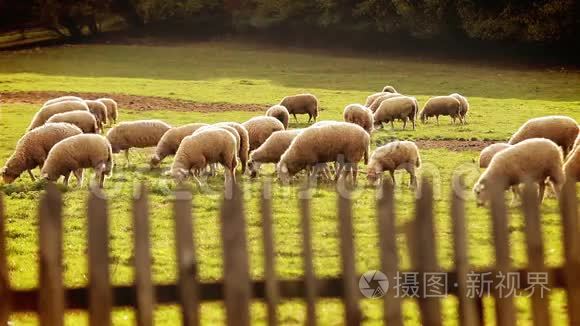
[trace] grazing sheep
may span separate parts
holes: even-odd
[[[223,125],[229,126],[233,128],[238,132],[240,139],[238,157],[241,163],[241,171],[243,175],[246,171],[249,153],[249,138],[248,131],[240,123],[234,122],[221,122],[214,125],[219,127]]]
[[[481,151],[479,158],[479,164],[480,168],[487,168],[489,165],[493,157],[498,153],[510,147],[512,145],[505,143],[497,143],[488,146]]]
[[[36,114],[27,130],[28,131],[43,125],[50,117],[56,114],[61,113],[78,110],[83,111],[89,111],[88,106],[84,102],[80,101],[62,101],[42,107]]]
[[[185,180],[190,173],[199,184],[200,183],[195,176],[197,171],[204,169],[210,164],[219,163],[225,168],[225,183],[229,180],[235,182],[235,169],[237,164],[236,151],[236,140],[232,134],[226,130],[221,128],[206,128],[205,130],[190,136],[184,138],[175,156],[170,172],[177,182],[181,182]]]
[[[158,167],[164,158],[170,155],[175,155],[181,143],[184,138],[191,135],[200,128],[209,125],[204,123],[193,123],[178,127],[174,127],[165,132],[158,143],[154,153],[151,157],[150,162],[150,167],[153,168]]]
[[[302,170],[306,168],[308,175],[314,169],[314,174],[321,167],[320,163],[337,162],[337,168],[336,177],[352,173],[353,180],[355,183],[358,171],[358,163],[363,157],[366,165],[368,162],[368,155],[370,140],[369,134],[361,127],[352,123],[342,122],[337,122],[324,125],[304,129],[300,134],[295,137],[290,146],[282,156],[277,167],[279,178],[284,181],[288,181],[290,177]]]
[[[96,118],[90,112],[84,111],[72,111],[68,112],[56,114],[51,117],[47,120],[47,123],[55,123],[60,122],[69,123],[74,125],[78,127],[85,133],[98,133],[99,129]]]
[[[563,159],[562,152],[558,146],[550,140],[541,138],[536,138],[523,141],[499,152],[492,159],[489,166],[481,176],[473,188],[479,206],[485,204],[489,199],[488,189],[490,186],[489,182],[504,182],[505,190],[525,182],[530,182],[537,183],[539,187],[539,200],[543,199],[546,179],[549,178],[555,193],[559,194],[565,178],[563,171]]]
[[[45,106],[46,106],[61,102],[68,101],[81,101],[79,102],[85,101],[81,98],[76,96],[63,96],[57,98],[51,99],[47,101],[42,105]]]
[[[384,94],[378,97],[370,104],[368,108],[374,113],[379,107],[382,103],[384,101],[392,98],[403,97],[404,95],[396,93],[384,93]]]
[[[374,119],[372,111],[365,107],[359,104],[350,104],[345,107],[343,114],[344,121],[356,124],[362,127],[370,135],[373,129],[374,123]]]
[[[394,93],[398,93],[393,86],[388,85],[383,88],[383,92]]]
[[[285,129],[287,129],[289,124],[289,113],[285,106],[279,105],[274,105],[267,110],[265,115],[268,116],[273,117],[277,119],[283,124]]]
[[[219,126],[215,125],[210,125],[202,127],[197,130],[193,133],[193,135],[197,134],[206,130],[214,128],[223,129],[227,131],[232,134],[236,141],[236,156],[239,151],[240,147],[241,138],[239,134],[236,129],[228,125],[223,124]]]
[[[315,95],[309,94],[299,94],[297,95],[289,96],[285,96],[279,104],[283,106],[288,110],[289,114],[293,115],[297,122],[296,114],[308,114],[309,118],[308,122],[309,124],[313,118],[315,123],[318,116],[318,100]]]
[[[516,144],[524,140],[532,138],[545,138],[551,140],[561,147],[565,156],[573,149],[574,143],[579,133],[579,128],[575,120],[566,116],[546,116],[544,117],[534,118],[529,120],[520,127],[509,140],[509,144]]]
[[[367,97],[366,100],[365,105],[366,107],[370,107],[370,106],[378,97],[383,96],[387,94],[387,92],[379,92],[372,94]]]
[[[278,131],[285,130],[283,124],[278,120],[276,118],[263,116],[259,116],[250,119],[241,125],[247,130],[249,139],[249,152],[253,151],[263,144],[266,140],[273,132]]]
[[[250,154],[250,160],[248,161],[248,165],[251,177],[256,177],[262,163],[278,163],[282,155],[288,148],[293,140],[303,129],[294,129],[292,130],[276,131],[258,148]]]
[[[435,116],[436,118],[437,124],[439,124],[438,117],[443,115],[444,116],[446,115],[451,117],[454,124],[457,118],[459,118],[460,122],[463,122],[462,118],[460,114],[461,108],[461,102],[455,98],[450,96],[437,96],[431,98],[426,102],[424,107],[420,114],[421,121],[424,123],[428,120],[429,117]]]
[[[460,103],[461,104],[460,113],[459,113],[464,123],[467,123],[467,114],[469,110],[469,103],[466,97],[463,96],[457,93],[452,93],[454,94],[450,94],[450,96],[456,98]]]
[[[108,132],[106,136],[111,144],[113,153],[119,153],[120,151],[124,151],[127,159],[127,164],[129,164],[129,148],[139,148],[156,147],[162,137],[171,127],[171,126],[164,122],[159,120],[138,120],[140,121],[123,122],[112,128]]]
[[[416,99],[412,97],[403,96],[384,100],[374,114],[374,123],[375,127],[382,127],[382,123],[386,123],[390,122],[393,130],[394,128],[394,120],[398,119],[403,121],[403,129],[405,129],[408,120],[410,120],[415,131],[415,124],[418,111],[418,103]]]
[[[108,98],[99,98],[101,99],[97,99],[97,100],[105,105],[107,110],[107,117],[108,123],[109,121],[111,125],[116,124],[117,119],[118,115],[118,105],[116,101],[112,99]]]
[[[417,183],[415,169],[420,167],[421,161],[418,148],[414,142],[408,141],[394,141],[378,148],[371,154],[367,170],[367,177],[369,182],[375,183],[380,179],[383,172],[385,171],[389,171],[394,185],[395,182],[395,170],[405,169],[410,175],[410,187],[416,187]]]
[[[106,105],[100,101],[90,100],[85,100],[90,112],[95,116],[99,129],[103,130],[103,126],[107,124],[108,122],[107,118],[108,114]]]
[[[566,160],[566,161],[564,165],[564,170],[566,174],[566,176],[575,179],[576,182],[580,181],[580,146],[576,146],[572,152],[570,154]]]
[[[110,176],[112,171],[113,163],[113,158],[110,144],[104,136],[92,134],[82,134],[67,138],[56,144],[50,151],[41,172],[42,177],[51,181],[56,182],[62,176],[64,176],[64,184],[67,185],[71,172],[73,172],[78,182],[78,186],[82,185],[83,173],[83,169],[92,167],[95,171],[95,180],[102,189],[104,184],[105,175]]]
[[[35,180],[32,170],[37,167],[42,167],[46,159],[51,148],[63,139],[77,135],[82,134],[82,130],[74,125],[66,123],[49,123],[32,130],[27,133],[19,140],[13,153],[6,163],[2,170],[0,170],[0,175],[5,183],[11,183],[21,175],[24,171],[28,171],[31,178]]]

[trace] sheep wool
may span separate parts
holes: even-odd
[[[343,114],[344,121],[356,124],[362,127],[367,133],[371,134],[374,124],[374,117],[372,111],[364,106],[359,104],[350,104],[345,107]]]
[[[265,115],[268,116],[273,117],[277,119],[283,124],[285,129],[287,129],[289,124],[289,113],[285,106],[279,105],[274,105],[267,110]]]
[[[455,98],[451,96],[437,96],[431,98],[426,102],[424,107],[420,114],[421,121],[424,123],[431,117],[435,116],[437,124],[440,122],[438,120],[439,116],[450,116],[454,124],[458,117],[461,123],[463,121],[460,114],[461,108],[461,102]]]
[[[398,93],[393,86],[388,85],[383,88],[383,92],[394,93]]]
[[[52,123],[63,122],[72,124],[78,127],[85,133],[99,133],[99,128],[97,124],[97,121],[94,116],[90,113],[86,111],[71,111],[69,112],[56,114],[51,117],[47,120],[47,123]]]
[[[417,185],[415,169],[421,167],[421,159],[419,154],[419,150],[415,143],[410,141],[395,141],[377,148],[371,155],[367,169],[367,177],[370,183],[374,183],[379,179],[383,172],[388,171],[391,176],[393,184],[395,183],[395,171],[403,169],[409,173],[410,177],[410,186],[416,187]]]
[[[288,148],[294,139],[303,129],[294,129],[292,130],[276,131],[258,148],[251,153],[248,165],[252,177],[256,177],[262,163],[278,163],[282,155]]]
[[[31,172],[34,168],[43,166],[49,152],[53,146],[62,140],[77,135],[82,134],[82,130],[74,125],[67,123],[48,123],[26,133],[17,143],[13,153],[6,163],[0,173],[5,183],[11,183],[21,175],[26,170],[34,181],[35,178]]]
[[[43,125],[50,117],[56,114],[61,113],[78,110],[85,111],[89,111],[88,106],[84,102],[80,101],[62,101],[50,105],[44,106],[37,112],[27,130],[28,131]]]
[[[562,116],[554,115],[530,119],[519,128],[509,140],[509,144],[516,144],[527,139],[536,138],[545,138],[551,140],[561,147],[565,156],[573,149],[574,143],[579,134],[579,128],[577,122],[573,119],[567,116]]]
[[[461,106],[459,114],[462,119],[464,123],[467,123],[467,114],[469,110],[470,106],[468,101],[467,98],[457,93],[452,93],[454,94],[450,94],[450,96],[455,98],[460,102]]]
[[[77,179],[79,187],[82,183],[83,168],[93,168],[95,172],[95,180],[101,188],[104,186],[105,175],[110,175],[113,167],[113,159],[111,147],[106,138],[100,135],[92,134],[82,134],[67,138],[54,146],[50,151],[41,172],[42,177],[54,182],[64,175],[64,183],[68,186],[68,180],[72,172]]]
[[[373,100],[373,101],[368,107],[373,113],[377,110],[382,103],[384,101],[393,98],[400,97],[404,96],[402,94],[394,93],[389,93],[387,92]]]
[[[47,106],[53,104],[65,101],[81,101],[79,102],[85,101],[81,98],[76,96],[62,96],[60,97],[51,99],[46,101],[43,105],[43,106]]]
[[[116,101],[110,98],[100,98],[96,100],[102,103],[106,106],[107,117],[107,121],[111,124],[116,124],[118,115],[118,105]]]
[[[289,96],[285,96],[279,104],[283,106],[288,110],[289,114],[293,115],[297,122],[296,114],[308,114],[309,118],[308,123],[310,123],[312,119],[316,122],[318,115],[318,100],[315,95],[309,94],[299,94],[297,95]]]
[[[164,122],[159,120],[137,120],[139,121],[122,122],[109,130],[106,136],[111,144],[113,153],[119,153],[120,151],[124,151],[127,159],[127,164],[129,164],[129,148],[139,148],[156,147],[162,137],[171,127],[171,126]]]
[[[403,120],[403,128],[406,128],[407,121],[411,121],[414,131],[415,129],[416,120],[418,109],[418,103],[415,98],[404,96],[384,100],[374,114],[374,125],[377,127],[382,127],[382,123],[390,123],[393,130],[394,128],[394,120]]]
[[[479,158],[479,164],[480,168],[487,168],[489,165],[493,157],[498,153],[510,147],[512,145],[505,143],[497,143],[488,146],[481,151]]]
[[[580,146],[576,146],[572,152],[570,154],[566,160],[564,167],[564,171],[565,171],[567,177],[573,178],[576,182],[580,181]]]
[[[165,132],[158,143],[156,147],[155,152],[152,156],[150,160],[150,166],[153,168],[159,166],[162,160],[167,156],[174,155],[177,151],[181,143],[184,138],[191,135],[200,128],[209,125],[204,123],[193,123],[178,127],[174,127]]]
[[[283,124],[278,120],[276,118],[263,116],[259,116],[250,119],[241,125],[247,130],[249,139],[249,152],[253,151],[263,144],[267,139],[273,132],[278,131],[285,130]]]
[[[243,175],[246,171],[249,154],[249,138],[248,131],[240,123],[234,122],[221,122],[214,125],[219,127],[223,125],[231,127],[235,129],[238,133],[240,139],[239,140],[240,143],[239,146],[238,158],[240,159],[241,167],[241,171]]]
[[[101,101],[91,100],[85,100],[90,112],[94,115],[101,130],[103,129],[103,125],[106,125],[108,122],[107,117],[108,115],[107,110],[107,106],[103,103]]]

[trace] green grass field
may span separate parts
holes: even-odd
[[[148,46],[140,45],[79,45],[27,51],[0,53],[0,92],[32,91],[102,92],[175,98],[205,103],[222,102],[237,104],[274,104],[285,95],[305,91],[315,93],[321,101],[323,120],[341,120],[344,105],[364,101],[367,95],[381,89],[386,84],[394,85],[399,91],[417,97],[422,104],[430,96],[459,92],[469,97],[472,111],[467,125],[458,126],[443,118],[439,127],[432,123],[418,126],[417,130],[383,130],[373,134],[373,147],[393,138],[414,139],[505,140],[528,118],[552,114],[566,114],[580,121],[580,73],[559,70],[513,68],[464,63],[436,62],[424,58],[374,57],[299,49],[283,49],[231,42],[211,42],[181,45]],[[115,285],[132,283],[132,235],[130,204],[134,187],[142,181],[147,182],[151,190],[153,272],[154,281],[164,283],[176,281],[171,195],[174,183],[159,173],[147,171],[150,149],[132,152],[132,168],[125,167],[122,155],[105,191],[110,197],[111,278]],[[12,185],[0,185],[6,197],[9,264],[12,285],[21,289],[37,286],[37,204],[42,186],[24,175]],[[436,235],[439,264],[446,268],[454,268],[449,213],[449,181],[455,173],[465,172],[470,186],[480,173],[473,162],[478,152],[431,149],[421,151],[425,172],[436,176]],[[218,218],[219,190],[223,182],[221,174],[209,181],[210,190],[196,191],[193,202],[196,218],[194,222],[200,278],[204,281],[220,279],[222,265]],[[298,184],[284,187],[274,183],[274,215],[278,275],[283,278],[296,278],[302,276],[302,262],[297,190]],[[322,184],[316,189],[313,199],[313,225],[316,274],[322,277],[337,275],[340,270],[335,192],[332,184]],[[64,253],[65,285],[81,286],[87,283],[85,209],[87,192],[86,185],[81,189],[65,188]],[[361,273],[379,266],[375,211],[374,190],[359,182],[354,218],[357,270]],[[475,266],[482,267],[494,264],[490,221],[486,208],[477,208],[471,197],[467,203],[469,256]],[[5,163],[39,105],[10,103],[0,105],[0,166]],[[161,107],[151,111],[132,111],[120,107],[120,121],[157,117],[175,125],[192,122],[245,121],[257,112],[221,112],[217,113],[177,112]],[[258,206],[260,182],[243,176],[241,185],[245,191],[252,278],[263,276],[261,228]],[[549,197],[542,206],[546,261],[551,267],[562,263],[561,228],[556,200]],[[512,255],[515,266],[526,265],[522,214],[514,207],[510,224]],[[342,324],[342,307],[339,301],[329,300],[319,303],[319,317],[322,324]],[[404,186],[396,191],[399,225],[406,223],[413,215],[413,194]],[[302,324],[305,313],[300,301],[288,301],[280,307],[280,320],[286,324]],[[223,308],[219,303],[203,304],[202,312],[204,324],[224,323]],[[366,324],[381,324],[381,305],[380,301],[364,300],[362,306]],[[565,295],[554,290],[551,299],[554,323],[565,322]],[[176,307],[160,307],[154,315],[158,323],[175,324],[180,318]],[[456,324],[456,299],[444,299],[445,322],[450,325]],[[529,299],[517,299],[518,315],[523,324],[530,324]],[[410,301],[405,303],[405,319],[410,326],[419,322],[416,306]],[[117,310],[114,315],[115,324],[133,324],[134,314],[128,310]],[[252,307],[254,322],[265,323],[265,307],[257,301]],[[399,233],[398,240],[403,267],[409,268],[405,237]],[[69,324],[87,323],[85,314],[72,312],[66,317]],[[34,315],[22,314],[13,317],[16,325],[36,323]],[[263,170],[263,178],[269,177],[274,170],[270,167]],[[409,177],[400,173],[406,183]],[[491,322],[494,314],[485,316]]]

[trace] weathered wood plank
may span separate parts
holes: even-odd
[[[266,294],[265,300],[267,305],[268,319],[268,324],[273,326],[278,324],[277,311],[277,307],[279,300],[279,293],[275,265],[275,252],[273,227],[272,204],[272,194],[271,183],[267,181],[263,183],[261,202],[262,228],[263,235],[265,276]]]
[[[318,295],[318,283],[315,274],[313,263],[312,238],[311,223],[311,211],[310,190],[307,185],[300,193],[300,206],[301,224],[303,241],[302,248],[304,271],[304,291],[306,307],[306,325],[311,326],[316,325],[316,298]]]
[[[576,186],[574,180],[568,178],[568,181],[565,183],[559,198],[564,240],[564,254],[566,262],[564,268],[566,281],[568,318],[570,325],[580,325],[580,276],[580,238],[580,224],[578,220],[578,201],[576,195]]]
[[[7,325],[9,320],[11,306],[10,283],[8,271],[8,267],[6,245],[6,238],[5,225],[6,221],[5,214],[3,193],[0,191],[0,299],[0,325]]]

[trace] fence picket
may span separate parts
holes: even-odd
[[[306,312],[306,325],[311,326],[316,325],[316,298],[318,294],[318,285],[315,274],[313,264],[312,239],[311,223],[310,190],[307,185],[300,193],[300,207],[301,223],[303,242],[303,247],[302,251],[304,268],[304,280],[305,290]]]
[[[229,185],[232,189],[231,194],[228,190],[224,196],[224,200],[221,207],[221,228],[223,248],[224,274],[224,284],[226,315],[228,325],[248,326],[250,323],[250,299],[252,295],[250,286],[249,263],[245,217],[243,209],[242,196],[239,185],[233,183]]]
[[[146,186],[143,183],[138,189],[133,200],[134,248],[134,257],[136,300],[137,303],[136,308],[137,312],[136,314],[137,324],[143,326],[149,326],[153,325],[153,314],[155,302],[155,295],[151,277],[151,255],[149,233],[150,235],[149,224],[148,193]]]
[[[423,293],[419,293],[419,305],[423,324],[428,325],[442,325],[441,316],[441,311],[439,298],[433,293],[427,296],[428,291],[426,277],[431,274],[424,273],[436,273],[440,272],[438,265],[435,247],[433,213],[433,189],[431,183],[425,179],[422,183],[419,197],[416,203],[416,219],[414,225],[415,229],[414,236],[416,249],[415,262],[417,270],[420,278],[419,283]]]
[[[354,236],[352,216],[352,201],[350,198],[350,193],[338,193],[339,226],[340,240],[340,246],[342,261],[343,295],[343,299],[345,307],[345,325],[359,325],[361,322],[361,315],[358,301],[359,295],[358,281],[355,266],[355,251],[353,238]]]
[[[544,263],[544,248],[542,235],[538,195],[535,187],[531,184],[526,184],[523,193],[523,204],[522,206],[524,215],[525,225],[526,242],[528,259],[528,271],[536,273],[547,273]],[[533,293],[532,298],[532,313],[534,324],[540,326],[549,326],[551,322],[549,311],[549,302],[547,297],[542,297],[542,293],[538,290]]]
[[[478,311],[478,306],[472,293],[468,293],[467,282],[468,275],[470,268],[467,252],[468,247],[467,243],[465,213],[465,204],[462,195],[459,191],[463,191],[464,187],[463,181],[459,179],[459,182],[451,193],[451,212],[454,243],[455,265],[457,280],[458,294],[457,294],[459,305],[459,319],[460,325],[470,326],[473,325],[479,325],[481,321],[482,311]]]
[[[0,298],[2,298],[0,301],[0,325],[7,325],[8,323],[10,312],[10,285],[7,260],[6,241],[5,225],[6,221],[5,217],[3,193],[0,191]]]
[[[179,275],[179,300],[181,305],[182,325],[194,326],[199,325],[199,302],[197,272],[197,266],[193,236],[192,219],[192,190],[183,186],[175,192],[174,211],[175,219],[176,250]]]
[[[496,260],[496,271],[504,276],[511,271],[511,263],[509,242],[508,219],[505,200],[505,193],[503,184],[503,180],[499,180],[488,185],[489,189],[487,190],[491,197],[491,211],[493,230],[494,245]],[[496,322],[498,326],[510,326],[516,324],[514,303],[511,295],[502,295],[498,288],[493,290],[494,295],[496,312]]]
[[[261,204],[262,224],[265,266],[265,286],[266,284],[265,300],[267,304],[268,316],[268,324],[273,326],[278,324],[277,313],[277,305],[279,301],[279,293],[275,265],[275,253],[273,227],[272,206],[271,191],[272,193],[271,182],[265,182],[262,189]]]
[[[563,235],[564,238],[565,274],[568,305],[569,325],[580,325],[580,278],[577,276],[580,275],[580,224],[578,220],[578,201],[576,195],[576,184],[572,178],[566,178],[568,179],[564,186],[560,195],[560,209],[562,221]]]
[[[95,187],[91,189],[88,202],[88,240],[89,270],[89,321],[90,325],[99,326],[111,325],[111,310],[113,302],[112,292],[110,286],[108,232],[108,225],[107,204],[103,192],[99,189]]]
[[[385,181],[380,192],[377,207],[378,228],[381,263],[381,270],[387,276],[387,280],[391,282],[396,279],[399,268],[398,250],[396,242],[396,220],[394,199],[393,184],[389,181]],[[384,293],[383,308],[383,320],[385,325],[403,325],[401,310],[401,300],[396,294],[392,287]]]

